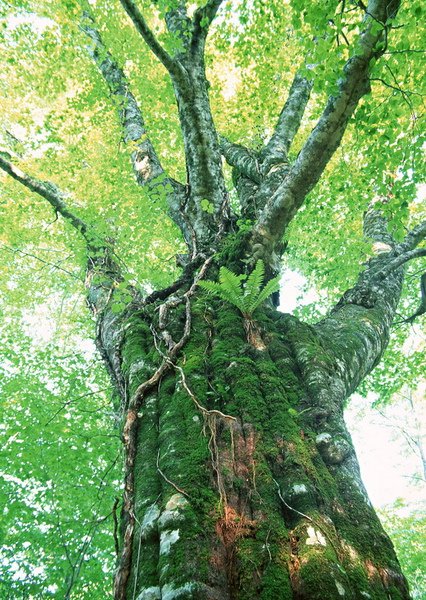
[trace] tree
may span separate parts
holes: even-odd
[[[344,402],[383,357],[400,297],[407,263],[425,255],[426,223],[417,204],[409,214],[407,198],[418,182],[415,160],[422,145],[416,130],[405,133],[406,113],[415,120],[417,96],[401,88],[392,59],[412,56],[399,29],[409,17],[395,0],[372,0],[368,3],[320,2],[308,7],[296,0],[288,4],[255,2],[250,7],[213,0],[186,7],[181,1],[146,3],[120,0],[127,16],[108,4],[69,4],[59,10],[56,25],[32,40],[21,58],[23,88],[34,75],[27,70],[35,56],[42,57],[44,78],[37,93],[47,98],[50,94],[78,119],[78,125],[46,124],[48,148],[40,161],[34,153],[27,163],[19,158],[21,139],[10,140],[0,157],[0,165],[7,175],[53,208],[62,240],[85,258],[87,303],[96,321],[96,344],[114,386],[124,452],[124,484],[114,598],[299,598],[409,598],[408,588],[391,543],[368,500],[343,415]],[[325,227],[328,218],[313,220],[311,206],[338,221],[350,210],[358,221],[364,211],[364,243],[355,224],[349,223],[358,262],[365,257],[357,279],[325,317],[312,324],[276,310],[275,282],[286,247],[296,220],[307,229],[302,245],[315,249],[312,227]],[[218,134],[210,105],[205,49],[207,36],[215,18],[217,48],[225,46],[235,58],[245,35],[251,47],[245,67],[248,74],[271,44],[266,76],[279,82],[283,67],[295,73],[276,126],[260,144],[245,130],[247,147]],[[151,139],[157,139],[166,161],[165,145],[175,134],[173,115],[156,114],[158,132],[148,134],[141,108],[146,82],[137,91],[103,39],[105,31],[111,42],[133,36],[120,60],[134,77],[153,77],[142,51],[145,43],[165,69],[176,99],[179,126],[183,141],[186,179],[172,163],[165,169]],[[174,227],[166,242],[176,256],[179,272],[174,282],[165,282],[164,265],[150,279],[138,272],[138,260],[142,262],[144,218],[150,227],[166,218],[154,212],[165,205]],[[122,156],[105,151],[110,164],[98,156],[117,129],[91,140],[96,173],[78,147],[86,124],[102,120],[106,97],[117,107],[125,150],[130,153],[135,179],[142,193],[136,191]],[[374,84],[391,92],[387,120],[375,132],[367,116],[382,105],[370,92]],[[82,54],[88,52],[104,81],[91,97],[84,77],[95,78]],[[16,33],[6,39],[10,68],[16,69]],[[374,133],[375,151],[385,159],[363,164]],[[250,104],[257,90],[241,112],[250,126],[258,116]],[[356,195],[346,181],[349,160],[354,160]],[[272,34],[292,45],[288,52],[269,40]],[[260,102],[268,120],[271,103],[262,93]],[[23,10],[47,18],[45,13],[28,3]],[[66,79],[84,89],[86,105]],[[344,148],[340,164],[331,168],[337,148]],[[14,105],[14,89],[8,115],[25,110]],[[49,172],[62,186],[44,180],[43,171]],[[44,134],[31,115],[35,138]],[[57,67],[61,75],[63,89],[55,88]],[[60,157],[67,135],[71,151]],[[28,210],[32,225],[39,207]],[[110,202],[111,184],[120,198]],[[221,158],[232,168],[232,182]],[[135,265],[126,269],[121,256]],[[416,16],[421,4],[409,7]]]

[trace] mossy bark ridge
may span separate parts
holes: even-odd
[[[171,360],[156,387],[145,394],[137,415],[134,462],[127,466],[134,470],[129,514],[123,510],[123,540],[130,521],[132,530],[126,597],[149,598],[363,598],[408,598],[407,586],[390,541],[375,514],[362,483],[353,446],[343,420],[343,402],[352,388],[351,365],[374,363],[383,343],[381,326],[387,306],[367,308],[343,303],[332,316],[334,332],[329,335],[327,319],[316,326],[307,326],[295,318],[266,307],[256,312],[256,322],[263,344],[249,343],[242,314],[222,300],[215,300],[200,290],[191,300],[191,332],[179,356]],[[165,337],[165,323],[159,323],[157,306],[153,303],[127,319],[120,345],[122,368],[129,398],[162,366],[169,352],[167,341],[181,337],[186,321],[184,304],[170,309]],[[349,331],[336,334],[341,310],[359,312],[368,324],[363,341]]]
[[[358,280],[323,320],[311,326],[264,303],[249,315],[197,285],[202,279],[216,280],[221,267],[248,277],[261,259],[265,266],[265,283],[279,272],[285,230],[330,161],[362,96],[368,92],[370,67],[383,54],[399,4],[393,0],[370,0],[367,7],[360,3],[360,36],[315,127],[294,162],[287,156],[309,100],[312,83],[297,73],[273,135],[260,153],[218,137],[210,107],[204,60],[204,47],[209,27],[222,1],[210,0],[188,17],[183,3],[174,2],[165,15],[168,30],[180,41],[173,56],[161,46],[133,0],[120,1],[141,36],[168,71],[174,88],[185,148],[187,182],[180,183],[167,176],[146,133],[141,111],[122,70],[105,47],[96,25],[96,14],[85,13],[81,27],[91,41],[89,51],[112,93],[119,101],[124,140],[133,142],[132,163],[137,183],[157,195],[161,189],[188,250],[178,258],[183,273],[175,283],[146,297],[123,276],[114,241],[73,213],[70,197],[48,182],[38,181],[0,155],[0,168],[47,201],[86,240],[88,305],[97,319],[96,342],[120,397],[118,411],[124,450],[124,485],[118,558],[114,584],[114,600],[230,599],[332,600],[337,599],[408,600],[408,588],[391,543],[372,508],[361,479],[354,449],[343,419],[343,403],[380,360],[389,339],[390,328],[398,304],[406,262],[423,254],[416,246],[426,237],[426,226],[422,223],[399,244],[390,236],[378,203],[365,213],[365,235],[382,249],[367,263]],[[239,208],[230,206],[222,168],[222,155],[233,168]]]

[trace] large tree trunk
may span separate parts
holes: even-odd
[[[327,600],[346,598],[409,599],[408,588],[392,546],[372,507],[361,480],[355,452],[343,418],[340,373],[323,338],[313,327],[300,323],[296,318],[266,308],[256,312],[256,321],[248,323],[232,305],[202,295],[191,300],[191,332],[179,355],[169,362],[156,383],[148,387],[138,410],[131,434],[125,424],[124,438],[127,455],[125,500],[122,516],[122,552],[116,579],[116,598],[141,600],[181,598],[226,599],[276,598],[285,599]],[[155,302],[121,322],[120,363],[127,397],[131,397],[161,364],[168,349],[158,336],[180,339],[188,313],[183,303],[169,310],[166,336],[164,319],[159,325]],[[104,342],[113,348],[112,326],[105,328]]]

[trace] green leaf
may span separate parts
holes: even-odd
[[[209,200],[205,199],[204,199],[202,201],[201,199],[200,205],[203,211],[207,212],[209,214],[213,214],[214,210],[214,206]]]

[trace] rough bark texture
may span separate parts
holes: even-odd
[[[147,389],[136,415],[134,463],[126,465],[133,473],[131,501],[122,514],[123,549],[129,553],[120,567],[128,568],[126,590],[119,598],[182,598],[233,599],[270,598],[318,600],[338,598],[408,598],[407,586],[391,544],[371,506],[361,480],[354,450],[343,420],[343,401],[354,386],[359,365],[370,365],[382,351],[387,335],[382,329],[384,306],[367,308],[343,301],[343,307],[315,328],[271,309],[258,310],[255,324],[256,336],[248,336],[243,316],[231,305],[198,293],[191,301],[191,331],[179,356],[173,359],[154,386]],[[159,322],[157,306],[153,303],[125,317],[118,328],[111,326],[103,331],[110,348],[119,346],[120,369],[126,383],[127,394],[131,398],[163,363],[171,339],[181,339],[187,318],[185,303],[170,307],[166,321]],[[363,332],[353,322],[358,316],[367,323]],[[340,335],[329,336],[328,326],[340,327]],[[351,322],[357,335],[345,334]],[[127,548],[131,523],[131,546]]]
[[[426,236],[425,223],[409,233],[402,244],[394,243],[378,210],[371,209],[365,216],[365,235],[376,242],[382,252],[371,259],[353,287],[320,323],[311,326],[262,304],[253,315],[243,315],[231,304],[209,295],[196,284],[204,276],[214,280],[221,265],[237,273],[250,272],[258,259],[264,259],[268,278],[279,269],[284,231],[339,145],[348,122],[360,98],[369,90],[369,65],[382,54],[390,23],[399,6],[391,0],[371,0],[361,20],[361,33],[339,81],[337,94],[329,99],[323,113],[293,165],[286,155],[299,127],[312,84],[297,74],[271,140],[259,154],[217,136],[210,108],[203,53],[208,28],[222,1],[210,0],[189,19],[180,1],[166,15],[167,28],[181,41],[181,50],[172,57],[160,46],[133,0],[120,0],[138,32],[171,74],[184,140],[188,180],[182,184],[164,176],[160,160],[148,138],[140,109],[123,73],[105,47],[92,16],[86,13],[81,28],[91,40],[90,52],[113,95],[120,97],[123,136],[137,145],[131,159],[138,184],[155,192],[157,185],[165,186],[170,214],[180,228],[189,253],[180,259],[184,271],[176,283],[143,299],[138,290],[128,285],[132,300],[119,315],[111,308],[122,278],[111,240],[106,240],[70,210],[67,196],[54,185],[36,180],[0,156],[0,167],[53,206],[85,239],[88,252],[87,276],[88,304],[97,318],[97,345],[119,393],[124,458],[124,493],[122,506],[120,552],[114,582],[114,600],[231,599],[333,600],[338,599],[408,600],[409,592],[391,543],[374,512],[361,480],[357,460],[343,417],[343,402],[379,361],[386,346],[402,286],[404,263],[424,252],[416,247]],[[221,152],[233,168],[239,206],[234,216],[229,208],[221,164]],[[252,231],[238,231],[238,216],[253,220]]]
[[[122,554],[116,577],[116,599],[186,598],[229,599],[269,598],[318,600],[338,598],[407,599],[409,594],[394,551],[372,507],[361,480],[356,456],[343,419],[343,402],[378,361],[385,349],[402,282],[402,267],[384,279],[378,276],[395,255],[389,244],[389,251],[373,258],[353,289],[347,292],[329,316],[315,326],[307,325],[290,316],[262,307],[249,323],[232,304],[211,297],[187,282],[170,297],[129,308],[125,315],[104,317],[100,331],[100,340],[122,384],[124,442],[127,456],[125,479],[126,490],[122,516]],[[366,217],[366,233],[377,240],[389,241],[382,218],[373,210]],[[235,264],[242,258],[232,252],[240,247],[237,233],[215,256],[217,262]]]

